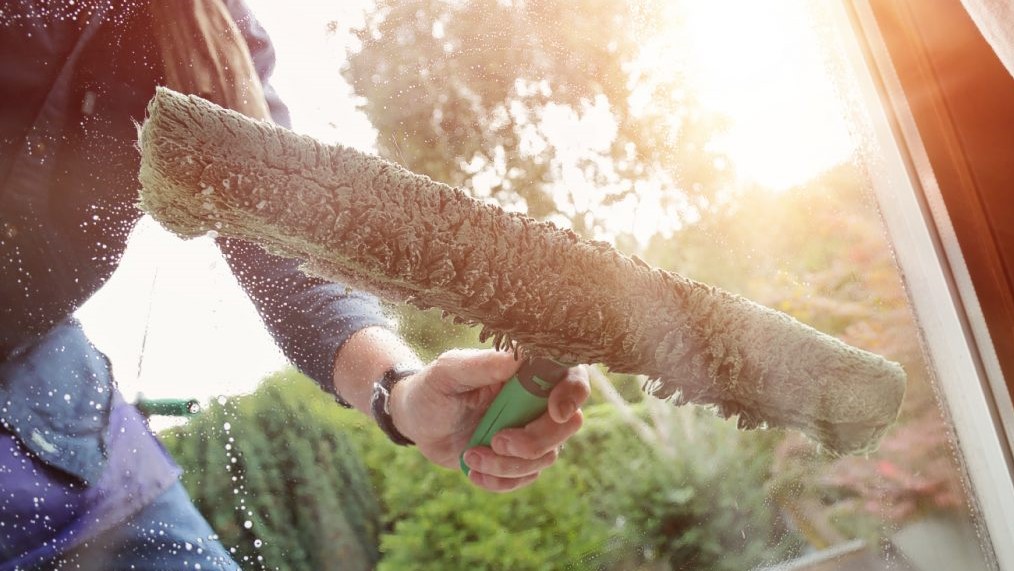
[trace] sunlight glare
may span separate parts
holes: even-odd
[[[773,0],[766,2],[751,0],[691,0],[685,3],[685,23],[689,33],[691,73],[703,104],[729,117],[731,124],[727,131],[716,137],[715,149],[726,153],[743,182],[751,182],[776,190],[783,190],[805,182],[835,165],[848,160],[855,146],[850,134],[824,55],[827,30],[819,30],[812,0]]]

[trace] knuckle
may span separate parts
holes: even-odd
[[[546,442],[541,444],[532,459],[541,459],[545,457],[555,449],[559,442],[552,441],[554,442]]]
[[[519,443],[516,447],[517,456],[520,458],[530,460],[538,459],[543,454],[538,450],[537,446],[529,443]]]
[[[496,492],[501,493],[512,491],[514,488],[514,482],[510,479],[498,477],[490,477],[489,489]]]
[[[447,366],[462,358],[462,353],[460,349],[453,349],[444,352],[437,356],[434,362],[435,365],[440,366]]]

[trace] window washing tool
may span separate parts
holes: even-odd
[[[512,378],[505,384],[483,416],[465,450],[481,445],[489,446],[494,435],[503,429],[523,426],[534,420],[546,411],[549,395],[553,387],[565,378],[568,371],[568,367],[550,359],[536,358],[526,360]],[[461,468],[466,475],[471,471],[464,461],[462,452],[460,463]]]
[[[855,348],[778,312],[717,288],[653,267],[604,243],[585,240],[566,230],[475,200],[460,190],[428,179],[382,159],[345,147],[327,145],[272,124],[252,119],[197,98],[159,88],[141,131],[140,205],[165,227],[186,238],[213,232],[256,242],[269,251],[303,260],[307,272],[422,308],[438,307],[457,322],[482,325],[480,338],[529,357],[551,359],[561,363],[602,363],[615,372],[646,375],[645,391],[678,404],[690,402],[708,406],[724,417],[737,416],[740,428],[783,427],[801,430],[834,454],[859,453],[872,449],[897,416],[904,392],[905,375],[899,364]],[[515,408],[506,405],[499,419]]]

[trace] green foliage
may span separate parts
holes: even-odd
[[[700,409],[678,409],[654,421],[668,440],[679,444],[675,454],[644,443],[609,404],[588,407],[586,428],[570,441],[560,460],[532,486],[509,494],[492,494],[471,486],[460,472],[433,466],[414,449],[392,446],[370,420],[357,412],[340,408],[298,373],[272,375],[256,393],[215,404],[182,427],[163,435],[167,446],[185,468],[184,483],[199,507],[244,567],[279,569],[459,569],[695,569],[734,570],[779,560],[796,545],[764,497],[776,433],[744,432]],[[644,402],[633,408],[642,420],[649,419]]]
[[[574,466],[558,465],[545,473],[535,485],[510,494],[492,494],[471,486],[460,473],[432,467],[417,454],[401,453],[389,468],[400,477],[389,477],[384,493],[391,531],[382,538],[381,570],[415,569],[420,570],[468,569],[487,570],[546,570],[576,568],[587,569],[605,542],[607,527],[594,517],[587,489],[583,485]]]
[[[545,473],[535,485],[509,494],[493,494],[472,486],[461,472],[432,465],[413,448],[393,447],[375,426],[349,432],[353,444],[360,450],[381,498],[384,520],[379,570],[508,569],[513,570],[592,569],[606,539],[607,527],[597,518],[588,500],[589,492],[580,476],[582,466],[560,463]],[[336,412],[343,416],[361,416],[345,410]]]
[[[281,569],[373,569],[379,557],[380,509],[367,473],[353,444],[346,434],[356,429],[330,413],[337,408],[333,401],[296,372],[285,372],[269,377],[255,393],[214,404],[184,426],[162,435],[167,448],[184,468],[183,482],[195,503],[227,546],[235,548],[234,556],[244,568]]]
[[[611,372],[603,372],[617,392],[627,403],[636,403],[641,401],[645,398],[645,394],[642,388],[643,378],[636,375]],[[586,406],[590,406],[602,403],[604,399],[595,386],[592,386],[592,391]]]
[[[477,347],[490,344],[481,344],[478,338],[479,328],[454,323],[449,319],[442,318],[439,310],[433,309],[422,311],[406,303],[396,306],[395,311],[399,326],[399,333],[416,351],[425,362],[431,360],[444,351],[455,348]]]
[[[737,430],[734,422],[722,420],[701,409],[675,409],[664,419],[657,419],[656,427],[672,446],[664,449],[648,444],[620,422],[613,407],[602,405],[588,410],[586,426],[567,448],[566,458],[580,463],[585,485],[594,492],[598,517],[613,526],[613,538],[608,554],[614,569],[651,568],[709,570],[740,570],[778,561],[799,547],[799,539],[786,531],[775,507],[769,504],[764,487],[770,472],[773,448],[782,435],[776,432]],[[633,408],[643,420],[649,419],[643,403]]]
[[[774,506],[767,502],[765,486],[771,465],[772,449],[782,435],[772,432],[741,432],[733,424],[693,408],[677,411],[678,422],[669,427],[669,438],[683,442],[676,457],[667,457],[638,438],[619,418],[611,404],[588,407],[586,427],[570,442],[560,460],[532,486],[510,494],[494,495],[470,486],[460,473],[433,466],[412,449],[381,446],[368,455],[371,472],[379,475],[386,521],[379,569],[611,569],[691,569],[738,570],[781,560],[799,546],[799,538],[785,530]],[[370,430],[356,434],[369,439]]]

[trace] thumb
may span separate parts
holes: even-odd
[[[492,350],[468,349],[455,349],[442,354],[433,362],[434,372],[457,384],[459,392],[463,392],[486,386],[502,383],[509,379],[519,368],[522,362],[515,359],[512,353]]]

